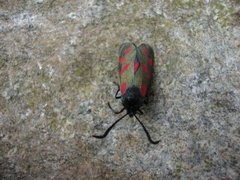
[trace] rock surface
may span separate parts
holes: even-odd
[[[181,0],[172,1],[154,0],[142,2],[138,1],[86,0],[0,0],[0,179],[129,179],[238,179],[240,166],[240,0]],[[106,104],[108,100],[116,109],[121,107],[121,102],[114,99],[116,88],[112,82],[118,81],[117,65],[118,61],[117,51],[121,43],[130,41],[139,44],[143,42],[151,44],[155,52],[155,77],[153,89],[154,95],[150,97],[150,104],[142,109],[146,113],[140,117],[154,139],[162,139],[158,145],[150,145],[142,129],[135,119],[127,118],[119,123],[110,133],[108,137],[102,140],[91,138],[93,134],[103,133],[117,117],[108,108]]]

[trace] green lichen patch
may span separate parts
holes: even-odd
[[[177,179],[181,179],[182,175],[182,170],[183,172],[182,167],[181,163],[180,165],[179,163],[176,167],[176,168],[173,174],[174,174],[173,177]]]
[[[193,0],[175,0],[169,3],[169,4],[171,11],[174,11],[178,9],[187,9],[189,10],[201,8],[204,6],[204,2],[203,1]]]
[[[214,0],[210,2],[210,3],[212,10],[212,16],[213,20],[217,21],[221,26],[221,27],[225,28],[229,27],[232,23],[234,24],[236,20],[239,21],[234,17],[236,17],[239,11],[233,6],[225,6],[227,5],[217,0]]]

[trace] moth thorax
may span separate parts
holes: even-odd
[[[143,101],[140,90],[138,87],[134,86],[127,88],[127,89],[125,93],[122,97],[122,103],[125,108],[127,111],[130,117],[132,117],[135,113],[136,115],[137,110],[139,110],[139,108],[143,105]]]

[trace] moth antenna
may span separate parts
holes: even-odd
[[[153,141],[151,138],[149,133],[143,124],[140,120],[136,115],[134,115],[135,117],[141,125],[143,128],[147,136],[149,141],[151,141],[149,142],[153,144],[157,144],[161,141],[160,140],[156,141]]]
[[[127,114],[127,113],[121,117],[117,120],[107,129],[103,135],[93,135],[93,137],[100,139],[105,138],[113,127],[122,119],[129,114]]]

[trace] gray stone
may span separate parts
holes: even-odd
[[[12,1],[0,0],[0,179],[169,179],[239,179],[240,157],[240,5],[238,0],[228,0],[224,1],[210,0],[161,1],[155,0],[145,2],[120,0],[116,1],[84,0],[71,1],[63,0],[10,0]],[[117,89],[113,82],[118,82],[118,48],[122,42],[149,43],[155,51],[155,68],[153,92],[148,106],[143,107],[144,114],[140,118],[148,129],[154,140],[162,139],[158,145],[150,145],[143,130],[137,121],[128,117],[117,125],[106,138],[101,140],[92,138],[92,134],[102,134],[119,116],[113,114],[105,104],[109,101],[116,110],[122,107],[121,102],[114,99],[114,95]]]

